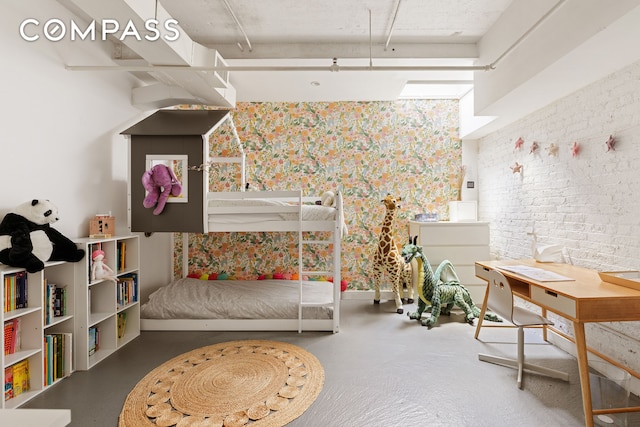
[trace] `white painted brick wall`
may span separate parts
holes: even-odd
[[[563,244],[573,264],[604,271],[611,270],[640,270],[640,62],[615,73],[516,122],[478,141],[478,179],[479,219],[491,223],[491,256],[498,259],[531,257],[532,238],[526,234],[535,228],[539,244]],[[587,326],[587,338],[593,347],[640,372],[640,321]],[[607,151],[605,142],[611,133],[616,139],[615,151]],[[552,142],[559,146],[557,157],[549,156],[547,149]],[[580,144],[580,153],[574,158],[569,150],[575,140]],[[514,174],[510,168],[516,161],[523,165],[523,174]],[[532,141],[537,141],[540,147],[537,153],[529,154]],[[515,150],[515,142],[521,136],[525,141],[521,150]],[[572,330],[567,323],[562,329]]]

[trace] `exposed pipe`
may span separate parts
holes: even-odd
[[[370,69],[373,65],[372,54],[372,24],[371,9],[368,10],[369,14],[369,65]]]
[[[396,20],[400,6],[402,0],[398,0],[396,6],[394,14],[392,21],[386,41],[384,48],[385,52],[386,51],[390,42]]]
[[[148,66],[78,66],[68,65],[64,68],[71,71],[115,71],[138,72],[175,71],[177,70],[200,71],[206,72],[209,71],[249,72],[262,71],[329,71],[333,72],[340,71],[363,71],[367,70],[376,71],[488,71],[492,69],[492,65],[466,66],[370,66],[338,66],[336,61],[330,66],[217,66],[172,66],[168,65]]]
[[[543,22],[557,10],[560,6],[566,2],[566,0],[560,0],[548,11],[532,26],[507,49],[495,60],[490,64],[492,69],[505,57],[510,53],[523,41]]]
[[[227,0],[222,0],[231,15],[239,29],[243,35],[248,46],[249,51],[251,52],[252,50],[252,46],[250,41],[239,20],[230,5]]]

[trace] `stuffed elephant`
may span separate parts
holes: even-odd
[[[182,193],[182,187],[175,174],[172,168],[163,164],[154,165],[150,170],[145,171],[142,177],[142,182],[143,186],[148,193],[143,202],[144,208],[151,208],[155,206],[152,214],[157,215],[163,212],[167,200],[170,195],[176,197]]]

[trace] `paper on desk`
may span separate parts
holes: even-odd
[[[574,281],[575,279],[558,274],[544,269],[522,265],[505,265],[501,266],[497,266],[497,268],[513,272],[524,276],[541,282],[562,281]]]

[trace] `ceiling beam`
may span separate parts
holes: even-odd
[[[253,43],[251,52],[247,50],[241,51],[236,44],[218,44],[209,47],[216,49],[225,59],[291,59],[326,58],[370,58],[370,53],[373,58],[401,59],[406,58],[478,58],[478,51],[476,43],[409,43],[405,44],[395,43],[386,49],[384,44],[375,44],[371,46],[365,43],[317,43],[265,44]]]

